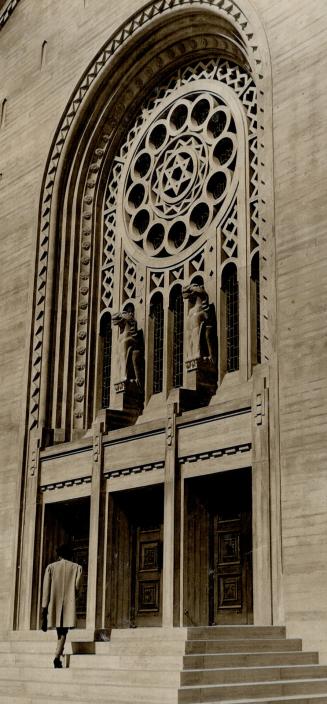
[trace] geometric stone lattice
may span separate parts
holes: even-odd
[[[132,151],[124,189],[124,218],[127,237],[150,257],[169,257],[185,249],[208,229],[229,195],[236,164],[237,142],[235,123],[230,109],[220,96],[206,90],[191,91],[180,96],[172,95],[169,104],[151,120],[143,137]]]
[[[236,200],[228,216],[223,224],[221,229],[222,239],[222,258],[224,259],[227,257],[236,257],[237,255],[237,200]]]
[[[123,301],[135,298],[136,288],[136,269],[135,265],[129,257],[125,254],[124,263],[123,291]]]

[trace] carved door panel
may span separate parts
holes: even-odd
[[[252,623],[253,619],[252,598],[252,557],[251,544],[252,540],[251,521],[251,512],[250,507],[246,510],[227,508],[223,510],[218,509],[217,513],[213,517],[214,550],[213,583],[213,622],[217,624],[243,624]]]
[[[79,619],[86,619],[87,603],[87,592],[88,570],[88,560],[89,540],[88,536],[74,539],[72,547],[73,557],[73,561],[81,565],[83,569],[81,586],[77,597],[76,608],[76,613],[79,626]]]
[[[136,551],[135,580],[132,580],[132,590],[135,590],[135,595],[132,594],[132,604],[134,600],[135,617],[132,620],[136,626],[157,626],[161,624],[162,580],[162,550],[161,529],[146,529],[138,527],[136,531]]]

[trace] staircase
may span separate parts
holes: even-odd
[[[27,633],[13,634],[10,640],[0,642],[0,704],[63,704],[73,702],[80,704],[198,704],[206,702],[213,704],[269,704],[327,704],[327,666],[319,666],[317,653],[302,652],[300,639],[286,639],[285,628],[279,627],[232,626],[217,626],[182,629],[139,628],[112,631],[111,642],[97,643],[88,641],[68,643],[63,670],[53,670],[52,663],[56,634]]]

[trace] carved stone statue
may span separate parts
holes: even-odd
[[[142,390],[143,376],[143,361],[144,357],[142,336],[137,328],[137,323],[135,319],[133,311],[122,310],[112,316],[113,325],[117,325],[120,331],[118,345],[118,373],[120,382],[136,382],[139,390]]]
[[[187,340],[186,357],[189,362],[194,360],[209,361],[214,367],[216,364],[216,359],[217,355],[216,350],[217,343],[216,336],[216,323],[213,305],[209,304],[208,296],[203,285],[196,283],[192,283],[183,287],[182,293],[184,298],[189,300],[190,306],[187,318]]]

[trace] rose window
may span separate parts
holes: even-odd
[[[202,90],[191,92],[165,101],[166,106],[156,111],[156,116],[151,115],[142,131],[134,140],[124,180],[123,205],[122,216],[127,237],[138,251],[142,250],[147,257],[163,258],[181,253],[207,232],[213,222],[225,211],[235,191],[235,174],[237,155],[237,142],[235,122],[230,107],[219,97],[212,92]]]

